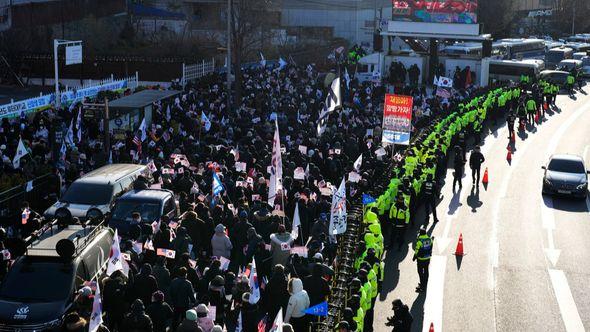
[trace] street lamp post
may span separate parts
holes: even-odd
[[[61,99],[59,85],[59,76],[58,69],[59,71],[58,60],[58,50],[59,46],[77,46],[82,44],[81,40],[76,41],[72,41],[59,39],[54,39],[54,77],[56,105],[56,109],[61,107]],[[70,64],[82,63],[81,62],[74,62]]]

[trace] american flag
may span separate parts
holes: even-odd
[[[137,146],[137,156],[139,157],[141,155],[142,149],[142,142],[140,137],[136,134],[133,139],[133,143]]]

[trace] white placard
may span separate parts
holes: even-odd
[[[79,64],[83,63],[82,62],[82,45],[80,44],[81,45],[67,46],[66,49],[66,65]]]
[[[297,180],[304,180],[305,178],[305,170],[302,168],[304,167],[297,167],[294,171],[294,179]]]

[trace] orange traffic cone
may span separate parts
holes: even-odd
[[[462,238],[462,234],[461,232],[459,238],[455,253],[456,256],[462,256],[464,255],[463,242]]]
[[[539,123],[540,117],[539,112],[538,111],[535,115],[535,119],[534,117],[535,122]]]
[[[429,330],[429,332],[434,332],[434,327],[433,322],[431,322]]]
[[[488,169],[486,166],[483,177],[482,182],[484,185],[488,184]]]
[[[506,156],[507,160],[507,161],[511,161],[512,159],[512,152],[510,147],[508,147],[507,158]]]
[[[543,105],[544,110],[548,110],[549,106],[548,108],[548,104],[546,101]]]

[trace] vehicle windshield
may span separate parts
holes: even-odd
[[[154,221],[160,217],[160,208],[159,204],[154,203],[150,203],[129,201],[123,201],[118,201],[113,212],[112,218],[119,220],[127,220],[131,221],[133,212],[139,212],[143,221]]]
[[[552,171],[558,172],[571,173],[585,173],[585,168],[582,162],[573,160],[553,159],[549,164],[548,169]]]
[[[547,62],[552,63],[559,63],[564,57],[564,53],[562,52],[553,52],[549,51],[551,52],[547,52],[546,57]]]
[[[64,195],[60,200],[61,202],[73,204],[96,205],[102,205],[109,204],[112,198],[113,190],[112,186],[110,185],[83,183],[74,182],[68,189]]]
[[[59,262],[30,262],[22,261],[21,264],[16,265],[9,270],[0,287],[0,298],[15,301],[28,303],[39,302],[50,302],[61,301],[69,297],[72,285],[73,270],[71,264],[66,264]]]

